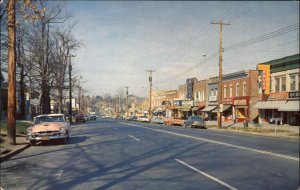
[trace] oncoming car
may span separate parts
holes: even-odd
[[[34,118],[34,125],[26,130],[27,138],[27,140],[29,140],[31,145],[35,145],[37,141],[46,141],[59,140],[63,142],[63,143],[67,143],[69,139],[70,131],[70,126],[69,122],[67,122],[64,115],[62,114],[45,114],[41,115],[38,115],[38,116]]]

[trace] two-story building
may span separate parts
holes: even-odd
[[[259,123],[262,124],[266,122],[272,123],[283,124],[287,124],[300,125],[299,107],[300,89],[299,54],[289,56],[282,58],[258,64],[256,69],[260,70],[260,79],[259,102],[255,106],[259,111]]]
[[[207,82],[207,92],[206,90],[207,103],[204,109],[200,110],[202,112],[205,114],[205,117],[208,117],[209,120],[216,120],[217,116],[217,113],[212,111],[217,109],[218,103],[218,77],[210,77]]]
[[[202,115],[200,114],[205,112],[200,112],[207,104],[207,84],[208,80],[204,79],[206,80],[195,81],[193,85],[193,94],[194,92],[193,101],[194,101],[193,106],[191,110],[193,115]]]
[[[246,70],[223,75],[222,87],[223,89],[222,96],[223,112],[223,116],[225,121],[232,121],[241,122],[247,119],[253,120],[257,119],[258,114],[257,109],[252,109],[254,105],[255,105],[257,101],[258,87],[258,70]]]

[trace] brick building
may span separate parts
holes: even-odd
[[[257,96],[258,92],[258,70],[248,70],[246,71],[241,71],[223,75],[222,87],[223,89],[222,97],[223,109],[223,116],[225,121],[234,121],[241,122],[248,118],[251,120],[257,119],[258,113],[257,109],[252,109],[256,103],[258,98]]]

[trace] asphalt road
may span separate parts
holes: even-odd
[[[9,189],[81,189],[122,189],[126,190],[147,189],[185,189],[189,190],[196,189],[253,189],[257,190],[262,189],[295,190],[299,188],[299,142],[297,141],[206,130],[177,127],[104,119],[71,126],[72,134],[69,144],[49,143],[43,143],[29,148],[7,161],[1,164],[1,186],[4,190]]]

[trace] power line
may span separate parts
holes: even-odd
[[[299,25],[298,24],[294,24],[294,25],[289,26],[263,35],[261,36],[256,37],[252,39],[251,39],[241,42],[234,44],[228,46],[223,49],[224,52],[229,51],[240,48],[247,46],[264,41],[270,39],[274,38],[287,33],[294,31],[299,29]]]

